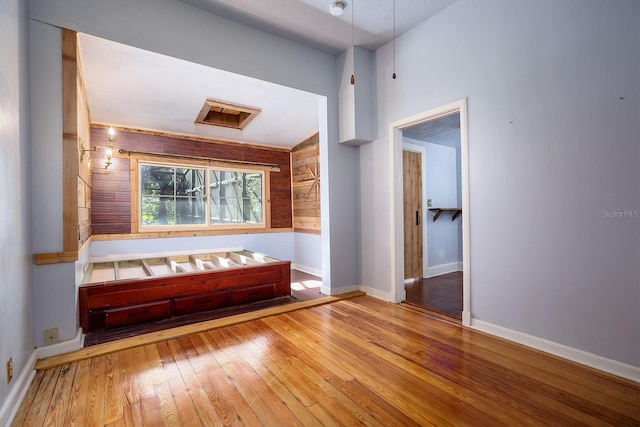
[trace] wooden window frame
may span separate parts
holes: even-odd
[[[200,161],[193,161],[192,162],[165,160],[161,162],[143,158],[132,159],[131,174],[131,233],[152,233],[169,234],[179,232],[214,232],[218,231],[224,234],[235,231],[244,232],[259,230],[263,231],[271,228],[270,213],[270,190],[269,186],[270,176],[270,169],[266,167],[230,167],[222,165],[213,165]],[[242,223],[210,224],[210,216],[209,193],[205,205],[206,224],[160,225],[142,225],[141,210],[142,185],[141,176],[141,169],[143,165],[163,166],[176,168],[205,169],[205,181],[209,183],[209,174],[211,170],[258,173],[262,174],[262,213],[263,221],[259,223]]]

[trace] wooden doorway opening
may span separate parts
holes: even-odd
[[[403,140],[403,184],[405,280],[406,302],[461,320],[462,312],[462,254],[461,173],[460,114],[456,111],[449,115],[422,122],[402,130]],[[415,218],[410,222],[412,216],[415,211]],[[416,244],[424,241],[424,245]]]
[[[392,246],[390,263],[392,271],[391,292],[395,302],[400,302],[406,299],[406,291],[404,285],[404,269],[405,265],[404,246],[404,214],[402,161],[403,155],[403,130],[418,124],[459,113],[460,117],[461,183],[461,213],[460,217],[462,222],[462,270],[463,274],[462,289],[462,324],[469,327],[471,323],[471,308],[470,291],[471,287],[470,266],[470,253],[469,236],[470,232],[469,211],[469,179],[467,105],[466,98],[391,123],[389,127],[390,167],[392,181],[391,190],[391,234]]]

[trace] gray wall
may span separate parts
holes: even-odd
[[[29,115],[28,26],[26,3],[19,0],[0,0],[0,189],[0,279],[0,424],[4,424],[8,415],[7,398],[17,384],[17,380],[34,349],[31,295],[32,291],[30,274],[32,261],[31,257],[30,218],[30,181],[29,170],[30,142]],[[8,384],[5,367],[9,357],[13,359],[14,379]]]
[[[31,0],[30,5],[30,18],[53,26],[64,27],[137,47],[325,96],[328,117],[320,119],[323,187],[322,192],[323,208],[322,263],[323,281],[335,288],[359,283],[358,200],[355,196],[358,189],[359,160],[356,148],[338,144],[336,58],[332,56],[238,24],[205,12],[175,0],[121,0],[105,2],[88,2],[81,0]],[[63,308],[46,305],[43,298],[36,296],[39,324],[36,330],[36,344],[42,344],[42,330],[52,327],[60,327],[61,339],[72,339],[77,332],[68,327],[70,319],[77,325],[77,315],[65,303]],[[67,301],[69,293],[68,277],[76,274],[75,265],[69,264],[61,270],[37,267],[35,287],[44,295],[56,294]],[[42,136],[34,135],[33,146],[46,146],[54,158],[61,153],[61,135],[55,122],[48,122],[37,129]],[[51,229],[34,236],[39,248],[49,251],[60,251],[62,243],[58,238],[62,226],[61,215],[58,222],[51,225]],[[33,93],[36,97],[41,95],[42,109],[55,117],[59,116],[61,108],[55,92],[45,81],[43,89]],[[41,192],[62,193],[61,177],[39,182]],[[46,59],[50,73],[57,69],[59,59]],[[44,216],[43,211],[34,209],[34,223]],[[52,43],[39,36],[31,45]],[[43,155],[35,153],[34,164],[44,162]],[[46,77],[34,77],[34,87],[43,82]],[[66,312],[64,320],[57,319],[61,311]],[[65,325],[51,324],[54,320]],[[59,209],[55,201],[52,209]]]
[[[433,200],[433,207],[441,207],[445,208],[460,207],[457,198],[457,184],[459,180],[459,174],[456,167],[456,148],[427,142],[423,144],[426,148],[426,163],[424,167],[427,181],[427,198]],[[433,222],[434,212],[427,211],[426,219],[427,245],[427,261],[430,268],[462,261],[459,257],[459,235],[461,220],[450,221],[452,214],[448,213],[442,214],[437,221]]]
[[[60,28],[37,21],[30,20],[30,63],[32,100],[31,107],[31,120],[35,125],[32,130],[32,162],[31,172],[33,184],[31,190],[33,207],[31,216],[32,242],[34,253],[55,252],[62,251],[63,239],[62,220],[63,216],[62,179],[62,83],[61,32]],[[44,330],[52,328],[58,328],[61,341],[76,338],[78,325],[77,292],[73,263],[46,265],[33,265],[33,289],[35,345],[40,346],[44,345]]]
[[[144,0],[101,2],[31,0],[31,14],[36,19],[132,45],[327,96],[329,115],[324,180],[323,209],[329,209],[331,222],[323,210],[323,230],[329,243],[323,247],[323,273],[328,266],[333,287],[358,283],[361,269],[363,284],[385,292],[390,284],[388,123],[466,96],[469,101],[471,261],[472,313],[475,318],[640,367],[639,218],[609,214],[615,211],[640,209],[639,126],[640,59],[637,0],[567,0],[562,2],[461,0],[397,40],[397,80],[391,80],[392,46],[385,46],[376,52],[378,139],[357,149],[337,145],[336,58],[238,25],[171,0]],[[208,42],[217,39],[234,40],[234,44]],[[51,104],[52,114],[60,107]],[[362,225],[358,235],[358,215]]]
[[[471,308],[472,318],[640,367],[640,219],[632,214],[640,208],[640,29],[640,3],[634,0],[491,1],[461,0],[397,39],[397,80],[391,79],[392,45],[377,50],[379,140],[361,147],[361,191],[363,244],[377,249],[363,253],[363,283],[386,292],[391,280],[389,242],[389,123],[465,97],[468,97],[470,182]],[[630,211],[631,215],[615,217],[615,211]]]

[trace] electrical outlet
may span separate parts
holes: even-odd
[[[13,377],[13,367],[12,358],[8,358],[10,359],[7,362],[7,383],[10,383]]]
[[[58,328],[52,328],[44,331],[44,337],[45,345],[49,345],[56,344],[60,342],[59,336],[59,332]]]

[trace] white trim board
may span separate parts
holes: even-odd
[[[323,282],[321,289],[321,293],[325,295],[333,296],[351,292],[358,291],[362,290],[361,286],[357,285],[345,286],[336,288],[326,287]]]
[[[365,292],[369,296],[371,296],[383,301],[395,303],[394,300],[394,294],[388,291],[382,291],[365,285],[361,285],[358,290]]]
[[[471,288],[470,273],[471,269],[470,244],[470,223],[469,166],[469,150],[468,131],[467,98],[463,99],[389,123],[389,168],[391,181],[389,202],[390,214],[390,238],[391,246],[390,257],[392,301],[397,302],[403,301],[407,296],[403,285],[404,253],[403,219],[402,211],[403,207],[402,192],[402,129],[427,121],[459,112],[460,116],[461,164],[462,201],[463,263],[463,317],[462,322],[463,326],[469,326],[471,307]]]
[[[548,353],[615,375],[640,383],[640,368],[610,359],[578,349],[534,336],[500,326],[487,322],[471,318],[471,328],[514,342]]]
[[[299,270],[299,271],[316,276],[321,278],[322,276],[322,271],[314,268],[309,267],[294,263],[291,263],[291,269]]]
[[[38,358],[36,349],[31,354],[20,374],[16,379],[16,382],[5,399],[0,411],[0,426],[9,426],[12,422],[31,384],[36,373],[35,366]]]
[[[444,264],[428,267],[424,277],[427,278],[433,277],[454,272],[463,271],[463,262],[453,262],[451,263]]]
[[[37,356],[38,359],[41,359],[52,356],[62,354],[81,349],[84,347],[84,340],[85,336],[83,332],[82,328],[78,328],[77,336],[73,339],[64,341],[54,344],[46,346],[36,348]]]

